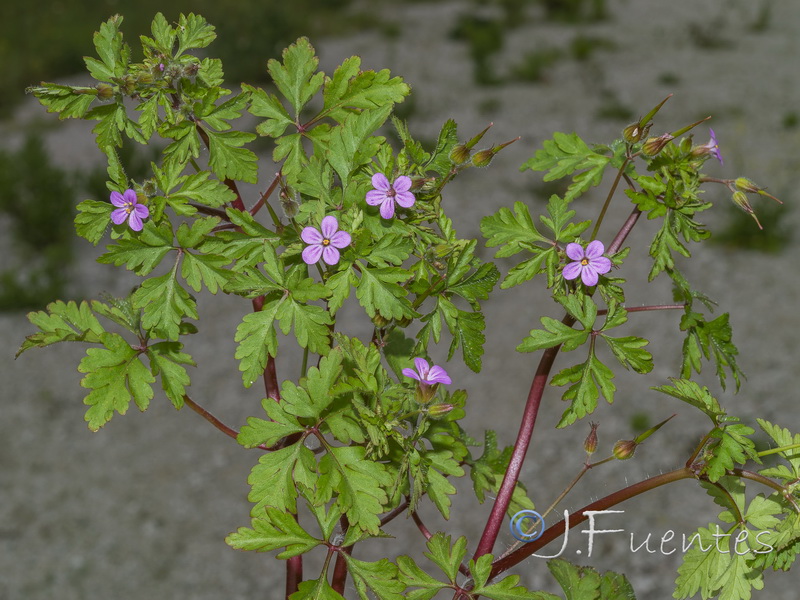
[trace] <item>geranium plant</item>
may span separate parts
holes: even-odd
[[[216,34],[200,15],[184,15],[172,25],[160,13],[141,40],[144,60],[134,64],[117,16],[102,25],[93,40],[99,57],[84,60],[97,85],[84,87],[43,83],[30,90],[51,113],[95,122],[97,146],[107,159],[109,197],[80,202],[75,231],[91,244],[107,243],[99,262],[125,268],[141,279],[129,297],[52,304],[28,317],[38,330],[25,340],[19,352],[70,340],[91,345],[81,362],[88,428],[97,430],[134,403],[142,411],[162,393],[177,409],[188,406],[253,453],[250,520],[226,539],[232,548],[271,553],[286,564],[285,598],[342,598],[349,580],[360,598],[558,598],[548,592],[527,590],[509,570],[599,512],[678,480],[694,480],[723,508],[718,521],[698,530],[678,572],[674,597],[750,598],[766,569],[789,569],[800,549],[800,435],[764,420],[757,421],[773,447],[759,449],[751,438],[755,430],[732,415],[692,376],[711,362],[722,387],[743,381],[727,315],[710,316],[712,303],[678,271],[675,260],[711,235],[697,217],[713,205],[701,195],[707,185],[727,185],[739,206],[754,214],[746,195],[769,195],[747,178],[718,180],[701,173],[707,159],[723,160],[715,134],[706,144],[692,138],[703,121],[651,136],[662,102],[606,145],[589,145],[574,133],[555,133],[522,168],[550,180],[567,179],[566,193],[549,197],[544,214],[534,217],[523,200],[482,219],[481,232],[498,257],[521,257],[498,286],[545,285],[565,316],[528,324],[515,350],[541,354],[527,400],[511,428],[520,430],[514,445],[500,452],[490,431],[481,447],[458,423],[468,409],[467,394],[431,356],[434,345],[447,344],[446,356],[480,372],[485,340],[481,307],[502,277],[497,267],[476,257],[477,240],[459,238],[447,213],[447,184],[464,169],[487,166],[510,140],[476,150],[489,128],[464,142],[453,120],[445,123],[430,147],[416,140],[392,110],[411,93],[407,83],[386,71],[364,70],[354,55],[329,74],[321,73],[313,46],[303,37],[267,64],[274,90],[243,85],[237,93],[223,87],[223,65],[204,51]],[[648,339],[620,332],[632,312],[679,310],[683,352],[674,379],[654,382],[656,390],[686,404],[709,424],[679,468],[628,485],[554,521],[550,516],[570,490],[525,489],[519,477],[546,393],[566,401],[558,428],[574,427],[615,394],[614,368],[648,374],[654,367]],[[252,308],[234,331],[242,385],[264,384],[264,399],[238,431],[213,416],[189,389],[194,361],[183,349],[184,336],[203,335],[196,304],[210,293],[240,295]],[[648,250],[650,279],[669,277],[674,287],[672,302],[627,308],[624,281],[615,270],[629,258],[628,235],[642,217],[660,224]],[[547,565],[570,600],[634,598],[626,576],[551,559]],[[452,539],[446,531],[455,479],[470,474],[477,500],[493,504],[480,540]],[[358,545],[402,514],[427,540],[427,552],[420,556],[358,558]],[[585,445],[587,460],[577,477],[609,461],[630,459],[651,434],[668,435],[667,419],[630,440],[619,441],[596,462],[598,424],[591,423]],[[148,180],[130,181],[116,151],[126,139],[164,148]],[[246,146],[260,136],[272,140],[274,174],[254,197],[241,192],[241,183],[256,184],[260,158]],[[594,220],[579,219],[570,203],[600,183],[608,171],[612,185]],[[358,303],[373,332],[367,340],[346,335],[336,327],[344,303]],[[297,343],[304,353],[299,375],[277,372],[275,358],[287,343]],[[611,202],[630,203],[629,213],[609,240],[597,239]],[[443,518],[429,530],[418,517],[418,507],[430,501]],[[500,556],[496,549],[498,534],[510,525],[520,542]],[[246,111],[260,119],[254,132],[238,131],[233,125]],[[310,552],[325,556],[321,572],[307,573],[302,560]],[[768,453],[781,459],[766,469],[758,466]]]

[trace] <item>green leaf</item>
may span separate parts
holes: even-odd
[[[302,37],[283,51],[283,64],[272,58],[268,63],[268,70],[275,84],[282,95],[291,103],[295,110],[295,117],[299,117],[301,110],[305,105],[319,90],[323,84],[325,76],[323,72],[316,72],[319,61],[315,55],[315,51],[306,37]]]
[[[118,334],[105,333],[101,339],[104,348],[90,348],[79,364],[78,371],[87,375],[81,380],[81,386],[92,390],[83,401],[90,407],[84,416],[91,431],[96,431],[111,419],[115,411],[120,414],[125,414],[132,398],[141,411],[146,410],[153,396],[152,385],[155,379],[148,368],[141,362],[138,350],[134,349]]]
[[[247,499],[255,504],[251,510],[251,515],[255,517],[262,516],[265,507],[270,506],[282,511],[297,514],[297,492],[296,485],[302,485],[308,488],[313,488],[318,478],[316,462],[313,451],[306,448],[302,442],[263,455],[259,458],[259,462],[251,471],[248,482],[252,487]]]
[[[556,132],[551,140],[544,141],[543,148],[537,151],[533,157],[523,164],[520,170],[531,169],[535,171],[547,171],[543,181],[553,181],[567,176],[579,171],[574,177],[565,196],[565,200],[569,202],[593,186],[599,185],[604,171],[611,161],[611,157],[601,154],[589,148],[576,133],[568,134]]]
[[[360,69],[361,61],[360,57],[354,56],[345,60],[335,71],[333,77],[326,80],[323,92],[324,104],[322,112],[340,123],[355,109],[368,109],[385,106],[400,102],[409,94],[411,88],[399,77],[391,78],[389,70],[385,69],[378,72]]]
[[[717,589],[713,584],[726,570],[730,561],[730,552],[725,553],[716,551],[715,544],[717,540],[712,532],[713,527],[719,535],[719,524],[710,524],[708,528],[699,528],[694,536],[689,538],[692,542],[692,547],[683,555],[683,562],[679,568],[673,597],[677,599],[683,599],[694,597],[699,591],[703,598],[710,598],[716,595]]]
[[[337,348],[328,355],[320,360],[319,368],[312,366],[301,380],[299,386],[290,381],[284,381],[281,392],[282,408],[286,413],[299,418],[318,420],[326,408],[334,401],[336,394],[332,391],[342,370],[342,351]]]
[[[652,389],[674,397],[704,412],[711,420],[716,425],[720,423],[720,417],[724,416],[725,412],[721,407],[717,399],[712,396],[706,387],[702,387],[696,382],[686,379],[669,378],[672,383],[672,387],[666,385],[662,386],[654,387]]]
[[[298,583],[298,592],[292,593],[288,600],[345,600],[342,596],[335,591],[328,583],[324,573],[321,577],[315,580],[308,580]]]
[[[374,535],[379,534],[380,520],[379,516],[388,502],[388,497],[385,491],[392,483],[392,477],[383,464],[366,459],[366,448],[358,446],[330,447],[319,463],[319,479],[317,483],[317,491],[319,498],[327,500],[334,491],[339,492],[335,503],[349,519],[351,526],[357,527]]]
[[[277,356],[278,343],[277,336],[273,324],[282,300],[271,299],[265,301],[260,311],[247,314],[237,328],[234,340],[239,344],[235,353],[235,358],[240,361],[239,369],[242,373],[242,378],[244,386],[249,388],[263,373],[266,366],[268,356]]]
[[[597,358],[592,350],[587,361],[581,364],[566,368],[554,376],[551,381],[552,385],[560,386],[569,383],[574,383],[563,394],[562,399],[571,403],[569,408],[565,410],[557,426],[562,428],[595,411],[600,393],[609,403],[613,403],[614,393],[616,388],[612,381],[614,377],[613,372]]]
[[[169,225],[165,224],[157,228],[150,220],[139,236],[119,239],[117,243],[106,247],[107,252],[96,259],[98,263],[105,264],[113,264],[117,266],[125,265],[127,269],[141,276],[148,274],[158,266],[167,253],[173,250],[172,239],[172,233]]]
[[[101,25],[99,31],[94,33],[93,40],[100,62],[90,58],[85,59],[90,74],[97,80],[107,82],[119,77],[124,77],[130,57],[130,50],[123,42],[123,37],[119,29],[123,19],[120,15],[115,15]]]
[[[397,558],[397,562],[401,576],[408,587],[412,587],[419,588],[406,593],[407,600],[429,600],[438,594],[440,590],[450,586],[433,578],[424,571],[408,556],[401,556]]]
[[[713,482],[717,481],[736,465],[743,465],[749,460],[760,462],[754,443],[749,437],[755,430],[741,423],[733,423],[722,427],[716,427],[709,434],[710,441],[705,450],[710,453],[703,468],[702,472],[708,475],[709,480]]]
[[[564,344],[562,350],[566,352],[576,349],[587,341],[591,330],[581,329],[575,329],[555,319],[548,317],[541,317],[540,321],[544,327],[544,330],[539,329],[531,331],[515,349],[519,352],[532,352]]]
[[[221,179],[229,179],[251,183],[257,183],[257,157],[253,152],[241,146],[252,141],[256,138],[255,134],[235,131],[216,132],[206,128],[209,140],[209,164],[215,175]]]
[[[238,443],[247,448],[253,448],[263,444],[268,447],[272,446],[282,439],[290,435],[304,431],[305,429],[294,416],[287,414],[279,402],[271,398],[267,398],[262,401],[262,406],[270,420],[261,419],[254,417],[247,417],[247,425],[242,427],[237,437]]]
[[[405,583],[400,579],[397,567],[385,558],[375,562],[366,562],[358,560],[346,553],[342,555],[346,558],[348,570],[353,579],[353,583],[361,600],[370,600],[371,596],[366,593],[368,589],[380,600],[405,600],[405,595],[401,593],[406,589]]]
[[[372,137],[373,133],[383,125],[391,112],[392,104],[369,110],[364,110],[357,114],[351,114],[339,125],[332,130],[329,138],[326,157],[330,164],[339,176],[343,187],[347,187],[352,172],[359,167],[369,164],[384,139],[380,137]]]
[[[329,327],[333,322],[330,314],[323,308],[317,305],[305,304],[296,301],[290,296],[287,301],[279,304],[277,308],[276,318],[283,333],[288,334],[293,325],[295,337],[300,346],[318,354],[326,355],[330,349],[331,344]]]
[[[275,138],[281,136],[289,125],[293,124],[293,121],[278,98],[272,94],[268,94],[262,89],[243,84],[242,89],[250,94],[251,103],[249,108],[249,112],[254,115],[260,117],[264,117],[267,119],[257,125],[256,131],[261,135]]]
[[[191,356],[181,351],[183,345],[175,342],[162,342],[148,346],[147,355],[150,360],[151,368],[153,375],[160,375],[163,390],[174,406],[179,409],[183,406],[186,389],[190,383],[190,379],[186,370],[182,365],[197,366]]]
[[[215,28],[206,21],[202,16],[191,13],[187,15],[181,14],[178,23],[176,30],[178,42],[178,48],[175,54],[176,58],[190,49],[198,49],[207,47],[216,37]]]
[[[96,90],[92,88],[83,88],[43,82],[41,85],[28,88],[28,92],[32,93],[49,112],[59,113],[59,119],[74,118],[84,118],[96,96]]]
[[[403,269],[395,267],[380,268],[374,269],[362,264],[360,271],[361,276],[357,283],[356,295],[360,303],[371,318],[379,314],[386,319],[395,319],[414,318],[420,316],[412,307],[407,297],[408,291],[397,283],[408,281],[412,273]]]
[[[107,230],[111,225],[110,215],[113,209],[112,205],[108,202],[92,200],[85,200],[77,205],[78,213],[75,218],[75,227],[77,234],[96,246]]]
[[[186,251],[183,256],[181,274],[193,290],[199,292],[203,285],[213,294],[217,293],[218,289],[224,288],[230,276],[229,271],[221,268],[231,262],[226,258],[205,254],[196,254]]]
[[[466,554],[467,544],[467,539],[463,536],[459,537],[453,545],[452,538],[441,533],[436,533],[425,543],[429,551],[424,554],[441,569],[451,583],[455,583],[458,576],[458,570]]]
[[[539,233],[534,224],[528,208],[524,203],[517,201],[514,205],[514,212],[504,207],[500,208],[494,215],[484,217],[481,221],[481,231],[486,240],[487,247],[503,246],[494,254],[498,258],[512,256],[523,250],[531,250],[534,243],[541,243],[550,244],[550,241]]]
[[[549,229],[553,232],[553,239],[559,243],[565,243],[573,241],[576,237],[580,236],[590,225],[591,221],[584,221],[576,223],[570,223],[571,219],[576,215],[576,211],[569,209],[569,202],[555,194],[550,197],[547,207],[548,216],[544,215],[539,216],[541,222]]]
[[[411,239],[392,233],[378,238],[374,245],[370,248],[367,254],[367,259],[370,264],[380,267],[387,267],[391,265],[398,266],[402,264],[410,255],[413,249],[413,243]]]
[[[469,312],[459,309],[450,301],[441,296],[437,300],[437,310],[442,316],[453,338],[448,351],[448,361],[452,358],[456,350],[461,346],[464,363],[475,372],[479,372],[482,366],[481,359],[484,352],[483,346],[485,342],[485,337],[483,333],[485,326],[485,318],[481,312]]]
[[[161,276],[145,280],[132,296],[134,307],[144,309],[142,320],[142,326],[157,337],[164,338],[168,340],[177,340],[180,332],[179,326],[183,318],[187,316],[193,319],[198,319],[198,315],[195,301],[185,289],[177,283],[175,276],[175,268],[172,271]]]
[[[426,171],[432,171],[444,177],[453,168],[453,163],[450,158],[451,152],[459,142],[456,122],[449,118],[442,127],[438,135],[436,147],[424,166]]]
[[[612,337],[605,335],[600,335],[608,344],[615,356],[621,364],[627,368],[629,367],[638,373],[642,374],[650,372],[653,368],[653,362],[652,355],[647,351],[643,349],[649,342],[645,339],[636,336]]]
[[[286,550],[278,554],[277,558],[283,560],[306,553],[323,542],[308,534],[299,524],[294,516],[267,505],[266,510],[266,518],[255,518],[251,520],[252,528],[242,527],[235,532],[228,535],[225,540],[227,544],[236,549],[260,552],[268,552],[285,546]]]
[[[600,585],[601,579],[599,573],[593,568],[574,565],[563,559],[558,558],[548,561],[547,566],[565,593],[566,600],[607,600],[600,597]]]
[[[478,301],[483,300],[487,300],[500,275],[494,264],[490,263],[483,263],[476,270],[460,280],[455,280],[448,277],[447,284],[447,290],[465,299],[475,308],[479,307]]]
[[[56,301],[47,305],[46,311],[29,312],[27,316],[28,320],[40,330],[26,337],[15,357],[32,347],[45,347],[55,343],[67,341],[80,341],[90,343],[102,343],[105,330],[92,312],[89,303],[83,301],[79,305],[72,301],[65,303],[61,301]]]
[[[722,388],[726,389],[727,374],[726,370],[731,373],[738,391],[744,373],[739,369],[736,359],[739,351],[732,341],[732,330],[730,326],[728,313],[725,313],[708,322],[703,315],[687,309],[681,320],[681,330],[686,331],[687,335],[683,345],[683,360],[681,372],[681,377],[688,378],[693,370],[700,372],[701,358],[713,359],[716,364],[716,372]]]

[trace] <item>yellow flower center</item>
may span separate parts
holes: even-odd
[[[581,260],[580,263],[583,266],[587,266],[589,263],[589,259],[585,258]]]
[[[321,246],[326,246],[330,245],[331,242],[330,239],[324,238],[321,243],[323,245]]]

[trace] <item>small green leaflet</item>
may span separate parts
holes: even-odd
[[[90,348],[79,364],[78,371],[87,375],[81,380],[81,386],[92,390],[83,401],[90,407],[86,413],[85,418],[91,430],[96,431],[111,419],[115,411],[120,414],[125,414],[132,398],[141,411],[146,410],[153,395],[151,384],[155,382],[155,378],[140,360],[138,351],[133,349],[122,337],[116,334],[106,333],[102,335],[103,348]]]
[[[299,525],[294,515],[289,514],[267,505],[266,510],[266,518],[252,518],[252,528],[242,527],[235,532],[227,536],[226,543],[235,549],[266,552],[285,547],[286,549],[278,554],[277,558],[283,560],[306,553],[322,542],[309,534]]]
[[[45,347],[55,343],[66,341],[84,341],[90,343],[102,343],[105,330],[94,315],[88,302],[82,301],[79,305],[72,301],[65,303],[61,301],[57,301],[47,304],[46,311],[31,312],[27,316],[28,320],[40,330],[26,337],[15,357],[32,347]]]
[[[242,181],[248,183],[257,183],[257,156],[251,151],[240,147],[256,138],[255,134],[235,131],[228,131],[216,132],[210,129],[205,129],[209,139],[209,165],[220,180],[229,179]]]
[[[738,350],[732,341],[732,331],[729,321],[729,314],[725,313],[708,322],[703,314],[692,311],[688,305],[686,311],[681,320],[680,329],[687,332],[683,347],[683,360],[680,374],[684,378],[688,378],[693,370],[700,373],[702,364],[701,359],[712,360],[716,363],[716,372],[722,388],[726,389],[727,374],[725,369],[732,375],[737,392],[744,374],[739,368],[736,361]]]
[[[495,253],[495,257],[500,258],[511,256],[525,250],[530,250],[535,242],[551,244],[550,240],[539,233],[534,224],[528,208],[523,202],[517,201],[514,205],[514,212],[505,207],[500,208],[494,215],[484,217],[481,221],[481,232],[487,239],[486,243],[487,247],[503,246]]]
[[[302,37],[282,52],[283,64],[272,58],[268,63],[268,70],[275,84],[280,92],[291,104],[295,111],[295,117],[299,117],[301,110],[305,105],[322,87],[325,77],[323,72],[316,72],[319,60],[315,57],[315,51],[306,37]]]
[[[396,267],[372,268],[360,262],[360,276],[356,291],[356,295],[360,303],[370,317],[374,317],[379,314],[386,319],[395,319],[414,318],[420,316],[412,307],[407,297],[408,291],[398,284],[407,281],[411,275],[409,271]]]
[[[476,561],[470,559],[469,568],[474,580],[474,586],[471,591],[476,596],[484,596],[493,600],[547,600],[551,598],[558,600],[555,596],[542,592],[533,592],[519,584],[520,577],[516,575],[510,575],[498,581],[494,579],[491,584],[488,583],[493,555],[485,554]]]
[[[405,600],[406,596],[402,592],[406,589],[406,585],[399,577],[398,567],[384,558],[376,562],[366,562],[355,559],[348,553],[343,554],[347,562],[348,572],[353,577],[353,582],[361,600],[371,600],[372,595],[368,594],[368,589],[379,600]]]
[[[166,395],[178,410],[184,405],[185,388],[190,385],[190,379],[186,370],[182,365],[196,366],[191,356],[181,351],[183,345],[175,342],[159,342],[148,347],[147,355],[150,360],[151,368],[154,375],[160,375],[162,387]]]
[[[180,323],[184,317],[199,319],[194,298],[177,282],[176,275],[177,262],[174,269],[162,276],[146,279],[142,284],[133,294],[132,299],[134,307],[143,309],[142,326],[157,337],[169,340],[177,340],[180,333]]]
[[[187,15],[181,14],[176,29],[178,44],[175,56],[179,56],[190,49],[198,49],[207,47],[216,37],[215,28],[206,21],[202,16],[190,13]]]
[[[40,86],[34,86],[27,89],[28,92],[32,93],[49,112],[59,113],[59,119],[74,118],[83,118],[96,97],[96,90],[92,88],[84,88],[43,82]]]
[[[557,426],[561,428],[571,424],[594,411],[600,394],[611,404],[613,401],[616,388],[612,381],[614,377],[613,372],[596,357],[593,347],[589,356],[585,362],[562,370],[552,378],[551,385],[560,386],[572,383],[562,396],[563,400],[571,402],[570,407],[565,410]]]
[[[748,437],[754,433],[754,429],[740,423],[730,423],[720,427],[715,427],[709,434],[710,440],[705,449],[709,454],[706,458],[706,463],[702,470],[712,483],[717,481],[736,465],[744,465],[749,459],[760,463],[754,442]],[[729,420],[734,418],[728,416]]]
[[[588,147],[576,133],[568,134],[556,132],[551,140],[546,140],[543,144],[543,149],[538,150],[533,157],[523,164],[520,170],[548,171],[543,181],[553,181],[567,176],[579,171],[574,177],[565,196],[565,201],[570,202],[590,188],[597,185],[601,182],[604,169],[611,163],[611,157],[597,152]]]
[[[116,15],[100,25],[100,32],[95,32],[93,37],[94,45],[100,60],[88,57],[83,58],[91,75],[98,81],[109,82],[116,78],[125,77],[130,57],[130,48],[123,41],[123,36],[119,29],[123,20],[122,16]]]
[[[719,424],[725,412],[721,407],[717,399],[712,396],[707,387],[702,387],[695,382],[687,379],[670,378],[672,386],[665,385],[651,388],[658,391],[674,397],[698,409],[707,415],[711,420],[714,425]]]
[[[261,517],[266,506],[270,506],[282,511],[297,514],[297,484],[309,489],[315,488],[318,479],[317,464],[313,451],[305,447],[302,442],[263,455],[259,458],[259,462],[251,471],[248,482],[252,487],[248,497],[249,501],[255,503],[250,512],[253,517]]]
[[[549,569],[564,591],[566,600],[635,600],[634,590],[625,576],[611,571],[601,574],[592,567],[575,565],[561,558],[557,558],[547,562]]]

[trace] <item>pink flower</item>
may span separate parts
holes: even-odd
[[[309,245],[302,252],[303,261],[308,265],[318,263],[321,257],[327,265],[336,265],[340,259],[339,249],[344,248],[351,243],[351,237],[349,233],[338,230],[338,220],[333,216],[327,216],[322,220],[320,231],[313,227],[305,227],[301,233],[301,239]]]
[[[430,366],[426,360],[421,358],[414,358],[416,369],[404,368],[401,374],[419,381],[425,385],[432,385],[440,383],[447,384],[452,384],[451,379],[443,368],[437,365]]]
[[[585,251],[581,245],[576,243],[569,243],[566,248],[566,255],[574,261],[563,268],[563,275],[565,279],[570,280],[576,279],[580,275],[583,282],[586,286],[593,286],[597,284],[599,275],[609,272],[611,268],[611,261],[606,257],[602,256],[605,250],[603,244],[597,239],[588,244]]]
[[[380,205],[380,216],[385,219],[390,219],[394,216],[395,210],[395,203],[405,208],[411,207],[415,202],[415,195],[409,191],[412,183],[411,179],[407,176],[399,176],[391,185],[385,175],[381,173],[376,173],[372,178],[373,190],[366,193],[366,200],[367,204],[373,206]]]
[[[112,191],[110,197],[111,204],[118,208],[112,211],[111,216],[112,222],[117,225],[121,224],[127,220],[131,229],[135,231],[141,231],[143,227],[142,219],[149,217],[149,209],[144,205],[139,203],[136,193],[133,189],[127,189],[123,194],[116,191]]]

